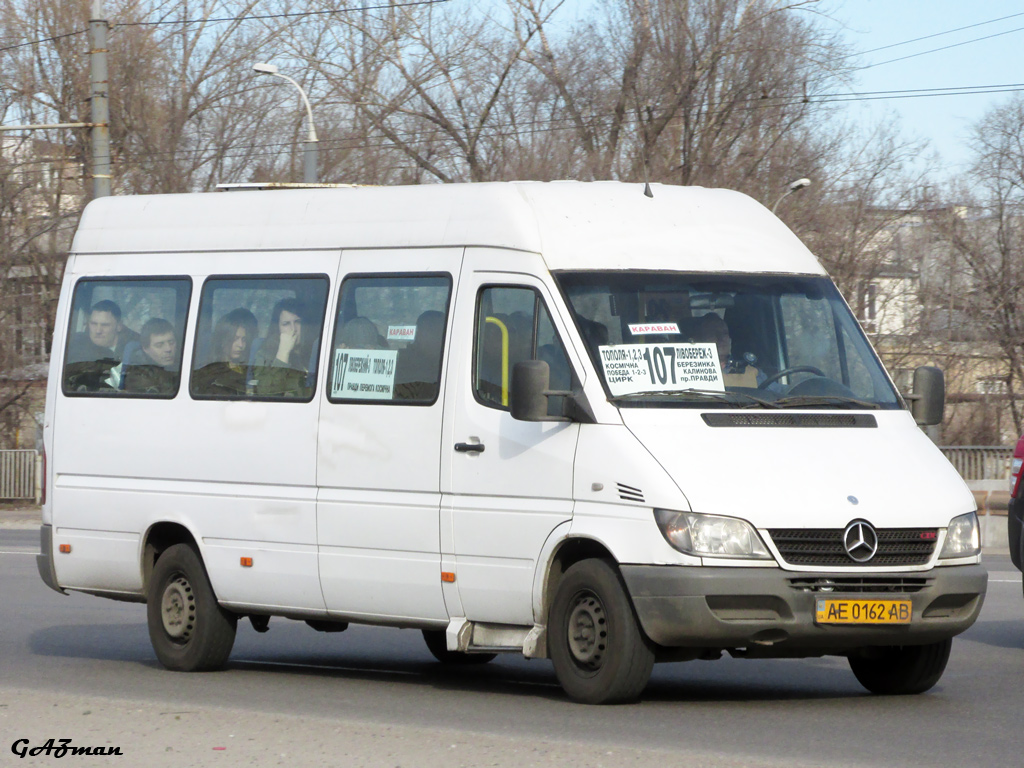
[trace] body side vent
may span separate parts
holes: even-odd
[[[643,493],[640,489],[627,485],[621,483],[617,483],[617,487],[619,495],[622,500],[640,503],[644,503],[645,499]]]

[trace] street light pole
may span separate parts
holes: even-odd
[[[794,193],[811,185],[810,179],[806,178],[801,178],[793,181],[787,186],[787,191],[778,198],[771,209],[772,213],[775,214],[777,207],[785,198]]]
[[[307,113],[308,130],[307,137],[304,147],[304,175],[303,182],[308,183],[317,183],[318,179],[317,169],[318,165],[318,140],[314,125],[311,106],[307,95],[299,83],[292,78],[279,72],[275,65],[267,63],[258,63],[253,66],[254,71],[260,74],[274,75],[288,81],[298,89]]]
[[[93,199],[111,195],[111,158],[109,128],[107,52],[107,36],[108,24],[104,14],[102,0],[92,0],[92,10],[89,24],[91,97],[90,102],[92,128],[91,126]]]

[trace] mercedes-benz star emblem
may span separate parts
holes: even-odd
[[[844,547],[849,557],[856,562],[863,563],[872,559],[877,552],[878,544],[878,536],[871,524],[861,519],[850,523],[846,528],[843,535],[843,541]]]

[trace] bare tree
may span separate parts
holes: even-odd
[[[504,162],[508,135],[514,132],[519,114],[509,93],[522,85],[518,78],[522,44],[504,31],[501,20],[459,4],[426,6],[396,3],[387,8],[338,15],[327,28],[305,28],[292,35],[292,58],[306,63],[324,82],[322,107],[333,107],[346,129],[334,142],[354,156],[345,180],[376,181],[393,176],[397,160],[415,167],[415,181],[481,181],[506,177]]]
[[[988,377],[999,382],[998,390],[992,393],[1007,401],[1015,435],[1024,430],[1024,99],[1016,94],[1009,102],[992,110],[975,126],[972,147],[976,158],[971,174],[972,187],[961,190],[960,195],[970,203],[960,209],[952,209],[940,223],[942,232],[964,265],[968,287],[961,299],[964,315],[974,332],[995,349],[1000,363],[998,371]]]
[[[917,266],[917,254],[907,254],[918,244],[906,237],[906,228],[920,220],[922,196],[930,168],[916,164],[924,149],[922,143],[902,140],[894,123],[877,125],[863,134],[848,130],[837,134],[824,152],[818,168],[812,172],[820,181],[811,192],[793,200],[792,206],[786,213],[792,225],[822,261],[859,318],[872,319],[877,312],[868,312],[870,302],[885,300],[872,289],[884,277],[903,271],[913,271]]]
[[[0,445],[9,444],[27,417],[42,409],[38,399],[29,396],[39,388],[34,387],[42,375],[52,329],[52,317],[61,278],[62,252],[70,238],[70,223],[77,211],[77,199],[67,206],[66,187],[77,188],[79,171],[72,163],[70,179],[64,146],[50,144],[35,137],[0,136]]]
[[[796,11],[812,5],[814,0],[774,3],[752,0],[628,0],[604,3],[600,16],[557,38],[552,35],[552,18],[559,7],[540,0],[509,0],[520,22],[515,29],[534,33],[534,42],[523,55],[554,88],[565,126],[572,130],[585,158],[578,175],[590,178],[648,178],[676,183],[734,187],[763,197],[807,158],[800,157],[809,120],[824,109],[810,97],[834,83],[843,71],[836,65],[844,60],[837,40]]]
[[[269,151],[280,154],[280,137],[268,123],[268,110],[274,98],[269,89],[256,83],[252,67],[285,30],[285,20],[266,22],[267,4],[252,0],[135,0],[112,16],[115,25],[111,37],[120,46],[111,59],[113,140],[119,148],[122,186],[126,193],[207,191],[220,182],[246,180],[254,163]]]

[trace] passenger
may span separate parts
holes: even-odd
[[[728,325],[717,313],[710,312],[700,317],[691,340],[697,343],[716,343],[717,350],[725,386],[756,388],[763,377],[756,368],[745,361],[735,361],[731,355],[731,337]]]
[[[248,309],[240,307],[229,312],[217,321],[211,339],[210,362],[194,373],[192,387],[196,394],[220,396],[240,396],[246,394],[247,375],[251,349],[257,335],[257,319]]]
[[[74,362],[113,359],[121,361],[125,346],[128,342],[138,339],[138,335],[125,328],[122,321],[122,311],[118,304],[110,300],[104,300],[96,303],[90,311],[87,331],[77,334],[72,341],[69,351],[68,362]]]
[[[358,316],[351,319],[345,323],[338,335],[338,348],[349,349],[365,349],[370,350],[387,349],[386,341],[381,337],[375,324],[366,317]]]
[[[395,384],[395,399],[405,399],[431,401],[435,399],[439,391],[439,384],[446,318],[444,312],[429,310],[420,314],[416,323],[416,334],[413,342],[399,353],[396,369]]]
[[[140,353],[124,363],[124,390],[131,393],[159,394],[164,395],[176,392],[178,381],[178,345],[174,325],[163,318],[152,318],[144,324],[139,335]]]
[[[299,300],[293,298],[279,301],[274,308],[266,338],[253,357],[253,374],[255,381],[255,395],[307,399],[311,393],[311,387],[307,382],[308,368],[312,354],[313,334],[303,333],[303,323],[304,307]]]
[[[93,305],[90,311],[87,331],[76,334],[69,345],[67,361],[68,365],[68,385],[71,389],[92,391],[119,388],[123,355],[127,344],[138,339],[138,335],[123,325],[121,308],[115,301],[103,300]]]

